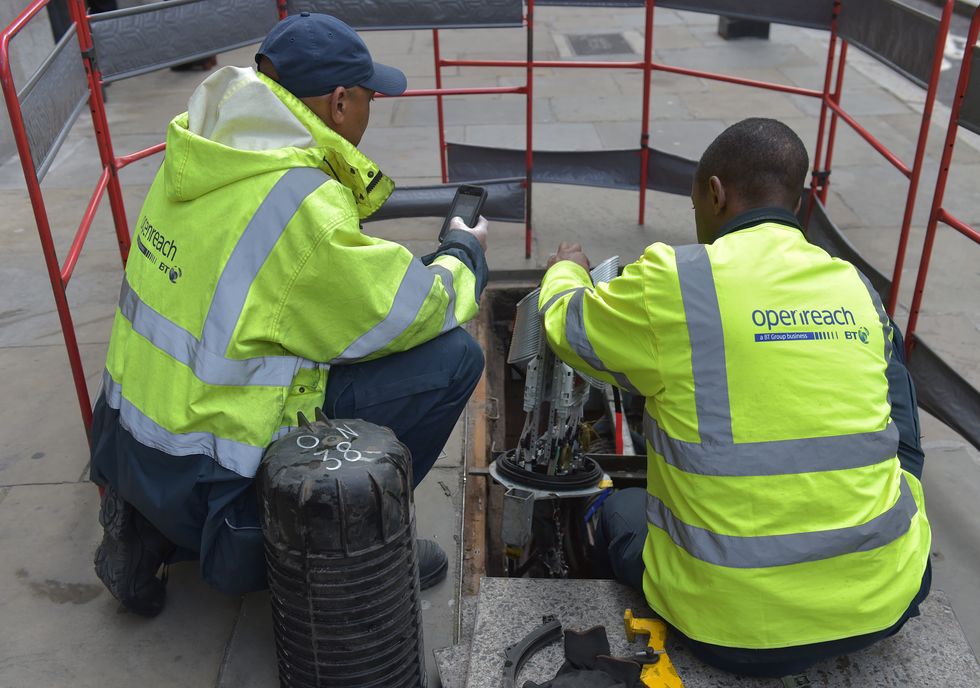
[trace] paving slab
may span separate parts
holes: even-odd
[[[120,611],[118,603],[107,593],[93,572],[92,556],[101,535],[97,518],[99,493],[91,483],[13,487],[0,505],[0,546],[6,554],[0,561],[0,600],[4,622],[0,627],[0,686],[72,686],[78,688],[118,688],[179,686],[209,688],[214,685],[215,670],[237,609],[237,600],[210,590],[199,581],[195,565],[172,567],[168,604],[159,617],[150,620]]]
[[[595,150],[601,148],[601,143],[595,127],[592,123],[564,123],[549,123],[534,125],[532,134],[535,150],[554,150],[558,151]],[[467,125],[464,129],[464,142],[468,144],[518,149],[524,149],[526,138],[526,126],[522,124],[489,124],[485,125]]]
[[[733,84],[717,83],[710,90],[700,93],[682,93],[678,97],[695,118],[718,118],[723,117],[738,120],[748,117],[770,117],[779,119],[801,117],[803,113],[792,100],[794,96],[757,90],[751,90]]]
[[[484,578],[481,582],[480,603],[470,659],[467,688],[497,688],[503,668],[503,648],[517,641],[539,624],[542,615],[553,614],[566,629],[586,629],[596,625],[605,625],[613,657],[641,650],[644,643],[627,643],[622,627],[623,610],[630,607],[642,615],[650,615],[638,593],[613,581],[561,580]],[[861,652],[818,664],[807,673],[812,685],[830,688],[877,685],[884,686],[975,688],[980,685],[980,666],[965,639],[945,594],[936,590],[922,606],[922,615],[910,621],[900,634]],[[740,677],[711,668],[694,659],[679,640],[668,638],[667,651],[688,688],[737,686],[745,688],[770,688],[782,684],[777,680]],[[529,680],[540,682],[553,676],[564,660],[561,644],[555,643],[530,658],[516,684]]]
[[[761,39],[748,39],[722,43],[719,38],[719,43],[682,49],[668,49],[658,50],[655,46],[655,54],[666,63],[676,66],[709,71],[727,71],[742,68],[766,68],[776,65],[783,67],[806,66],[812,61],[794,45],[764,43]]]
[[[697,161],[709,143],[727,127],[722,121],[709,119],[687,120],[662,119],[651,122],[650,129],[650,147]],[[636,148],[639,144],[639,130],[636,123],[603,122],[595,125],[604,148]]]
[[[504,665],[503,648],[519,641],[542,622],[542,616],[550,615],[559,620],[564,628],[583,630],[599,624],[606,624],[612,656],[623,656],[631,652],[621,628],[623,609],[632,608],[648,616],[649,612],[641,595],[613,581],[601,580],[563,580],[483,577],[481,581],[476,624],[471,646],[466,688],[498,688]],[[518,678],[517,686],[528,680],[543,682],[553,677],[563,660],[563,649],[560,642],[544,648],[529,659]]]
[[[484,96],[466,98],[456,97],[444,97],[444,117],[447,125],[469,125],[515,123],[522,123],[526,121],[526,108],[524,98],[516,95],[496,96]],[[392,116],[393,127],[414,126],[430,127],[436,133],[437,113],[436,100],[428,98],[407,98],[396,103]],[[534,121],[539,123],[556,121],[547,100],[542,99],[535,102]],[[525,84],[522,78],[521,85]]]
[[[0,487],[21,485],[74,483],[87,477],[88,449],[64,345],[0,347],[0,370],[4,371],[3,393],[7,400],[0,418]],[[83,363],[90,374],[88,380],[90,392],[94,393],[101,381],[101,372],[104,367],[106,344],[81,345]],[[27,541],[11,551],[30,548]]]

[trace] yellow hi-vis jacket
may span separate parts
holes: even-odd
[[[150,189],[138,219],[111,336],[103,383],[106,404],[120,412],[120,423],[139,443],[174,456],[204,454],[241,476],[253,477],[265,446],[296,425],[297,411],[310,415],[322,404],[330,365],[367,360],[410,349],[474,317],[487,269],[478,244],[467,235],[446,242],[427,266],[401,245],[362,234],[359,221],[381,207],[394,187],[374,163],[329,128],[300,101],[272,81],[249,69],[227,67],[210,76],[192,96],[188,112],[178,116],[168,125],[166,158]]]
[[[920,588],[931,539],[920,482],[901,468],[897,458],[898,432],[891,418],[886,369],[891,353],[891,326],[876,292],[851,264],[831,257],[787,223],[764,221],[721,237],[710,245],[671,246],[655,243],[618,278],[594,288],[586,270],[569,260],[556,263],[544,277],[539,302],[548,339],[558,356],[577,369],[644,396],[648,463],[644,593],[652,608],[691,639],[730,648],[769,649],[830,641],[883,630],[899,620]]]

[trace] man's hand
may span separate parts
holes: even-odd
[[[547,266],[549,268],[559,261],[565,260],[569,260],[579,264],[587,270],[590,270],[590,263],[587,257],[584,253],[580,244],[561,242],[556,252],[548,259]]]
[[[449,227],[450,230],[459,230],[467,232],[474,236],[478,241],[485,253],[487,246],[488,221],[481,215],[475,227],[469,227],[463,222],[462,218],[457,216],[451,219]]]

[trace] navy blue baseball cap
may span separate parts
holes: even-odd
[[[310,97],[328,94],[338,87],[361,86],[386,95],[401,95],[408,85],[404,73],[396,68],[374,62],[365,43],[351,27],[333,16],[317,13],[304,12],[284,18],[266,36],[256,55],[256,63],[261,56],[271,61],[278,75],[279,83],[297,97]]]

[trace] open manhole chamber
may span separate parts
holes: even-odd
[[[530,355],[537,345],[536,332],[528,333],[527,315],[536,311],[536,291],[543,271],[492,272],[473,331],[486,354],[486,381],[474,392],[469,415],[465,509],[463,527],[464,569],[463,594],[476,593],[481,575],[568,578],[599,578],[590,549],[594,545],[595,511],[612,489],[645,485],[646,465],[642,435],[642,398],[613,392],[612,388],[560,369],[560,362]],[[614,276],[619,265],[606,265],[607,270]]]

